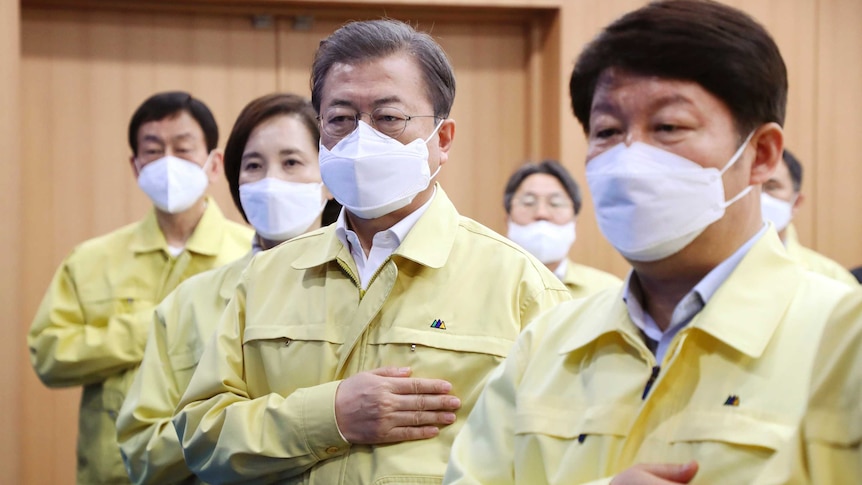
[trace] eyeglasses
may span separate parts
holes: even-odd
[[[534,194],[529,193],[513,199],[512,203],[514,207],[519,207],[527,210],[534,211],[538,209],[539,205],[543,200],[552,211],[561,211],[567,209],[572,208],[573,204],[570,198],[561,194],[553,194],[547,197],[540,197]]]
[[[370,113],[358,112],[346,107],[333,107],[324,112],[318,119],[322,131],[331,138],[340,139],[352,133],[357,127],[362,115],[368,115],[372,126],[378,131],[389,137],[396,138],[404,132],[409,121],[415,118],[428,117],[438,119],[437,115],[408,115],[396,108],[390,107],[380,107],[375,109]]]

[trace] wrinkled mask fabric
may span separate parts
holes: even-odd
[[[636,142],[628,146],[621,143],[590,160],[586,168],[586,177],[593,199],[599,228],[612,245],[628,260],[645,262],[661,260],[678,252],[688,245],[710,225],[723,217],[726,208],[753,190],[750,185],[728,201],[725,197],[722,175],[738,161],[752,137],[752,131],[723,169],[703,167],[685,158],[645,143]]]
[[[325,205],[323,201],[322,183],[297,183],[268,177],[257,181],[240,185],[239,192],[242,208],[249,222],[260,236],[270,241],[281,242],[305,233],[320,215]]]
[[[321,142],[319,156],[321,176],[324,183],[337,201],[353,214],[363,219],[375,219],[409,205],[418,194],[427,188],[440,169],[431,174],[428,165],[429,154],[427,143],[442,126],[442,119],[427,139],[418,138],[406,144],[375,131],[373,127],[360,120],[356,130],[341,140],[330,151]]]

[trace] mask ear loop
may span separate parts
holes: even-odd
[[[721,176],[732,166],[738,161],[756,131],[752,130],[746,138],[745,140],[736,151],[731,159],[720,172]],[[753,185],[749,185],[741,191],[734,197],[724,203],[724,208],[728,207],[749,193],[753,190]]]
[[[442,124],[445,120],[445,118],[444,118],[440,120],[440,121],[435,127],[431,134],[423,141],[427,144],[434,135],[437,134],[442,125]]]

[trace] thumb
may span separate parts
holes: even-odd
[[[370,373],[376,375],[384,377],[409,377],[412,373],[412,369],[409,367],[397,367],[391,366],[389,367],[383,367],[371,370]]]
[[[690,482],[694,477],[698,470],[698,463],[693,460],[685,464],[644,464],[642,469],[647,472],[658,477],[677,483],[685,484]]]

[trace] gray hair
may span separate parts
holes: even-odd
[[[351,22],[343,26],[321,42],[313,60],[311,79],[312,105],[319,114],[323,86],[330,69],[336,63],[357,64],[391,55],[400,52],[409,53],[417,61],[425,79],[426,94],[433,107],[435,117],[446,118],[449,114],[455,97],[455,79],[451,64],[445,53],[429,34],[417,31],[409,25],[397,20],[384,19],[379,20]]]

